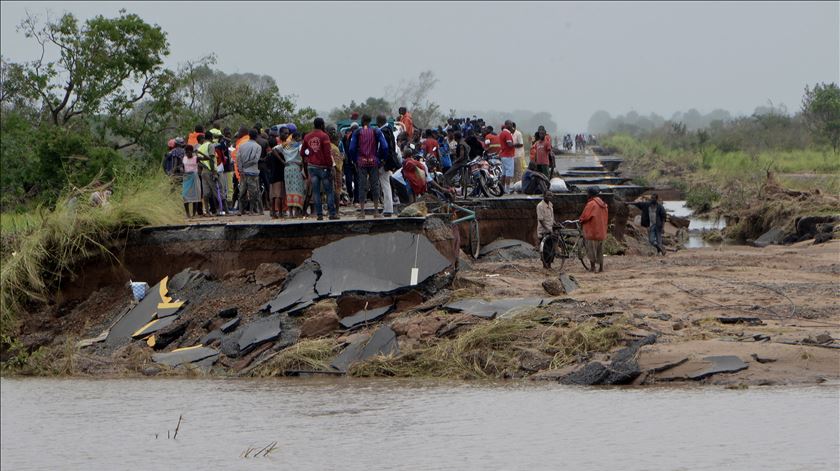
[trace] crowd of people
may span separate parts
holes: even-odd
[[[208,129],[198,124],[187,136],[170,139],[163,161],[163,171],[180,182],[186,217],[262,214],[267,210],[271,218],[329,217],[337,220],[339,207],[355,205],[359,218],[365,218],[367,205],[373,205],[373,218],[393,216],[395,203],[409,203],[428,191],[451,195],[459,177],[468,161],[486,154],[496,154],[501,162],[503,192],[510,192],[514,182],[522,180],[525,193],[539,194],[546,188],[553,168],[552,140],[542,125],[534,135],[526,170],[525,139],[513,121],[505,121],[498,132],[480,118],[448,119],[445,125],[424,129],[415,126],[410,111],[402,107],[396,120],[352,113],[349,124],[338,129],[318,117],[312,122],[313,131],[303,134],[293,122],[265,127],[259,123],[235,131],[215,123]]]

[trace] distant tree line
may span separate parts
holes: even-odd
[[[836,153],[840,147],[840,88],[834,83],[805,87],[801,109],[791,113],[784,105],[778,106],[771,103],[757,107],[750,116],[732,116],[728,111],[720,109],[704,114],[695,109],[676,113],[667,119],[653,112],[645,116],[634,111],[614,117],[602,110],[593,114],[589,121],[588,132],[600,135],[609,134],[626,134],[638,137],[656,138],[676,148],[713,146],[723,152],[740,150],[754,152],[772,149],[781,150],[803,149],[816,146],[828,146]]]

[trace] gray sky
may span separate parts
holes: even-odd
[[[440,80],[431,97],[443,108],[549,111],[563,131],[584,130],[591,114],[602,108],[614,115],[634,110],[645,115],[653,111],[666,117],[693,107],[705,113],[719,107],[737,114],[747,114],[769,100],[798,110],[805,84],[840,80],[840,2],[752,3],[540,3],[506,2],[422,3],[382,2],[269,3],[221,2],[1,2],[0,51],[11,61],[34,59],[36,46],[14,30],[27,11],[37,14],[71,12],[84,19],[99,14],[114,16],[121,7],[166,30],[171,47],[170,66],[212,52],[218,57],[217,68],[227,72],[250,72],[274,76],[283,93],[298,94],[300,104],[326,111],[339,104],[383,94],[386,87],[431,68]],[[294,57],[279,58],[282,46],[297,51]]]

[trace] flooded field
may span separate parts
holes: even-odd
[[[317,469],[321,470],[552,469],[683,469],[838,470],[838,413],[839,386],[735,389],[714,388],[592,389],[562,387],[555,384],[516,383],[511,385],[430,381],[298,380],[246,381],[240,380],[154,379],[85,380],[81,379],[2,379],[2,468],[12,470],[71,469],[107,470],[114,469]],[[267,457],[242,458],[249,448],[261,449],[275,441],[278,447]],[[183,417],[176,440],[166,438],[174,432],[179,416]]]

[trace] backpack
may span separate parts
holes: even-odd
[[[379,130],[383,133],[383,135],[388,145],[388,153],[379,157],[383,164],[383,168],[387,171],[391,171],[393,172],[399,169],[400,167],[397,156],[395,138],[392,130],[389,126],[385,126]]]

